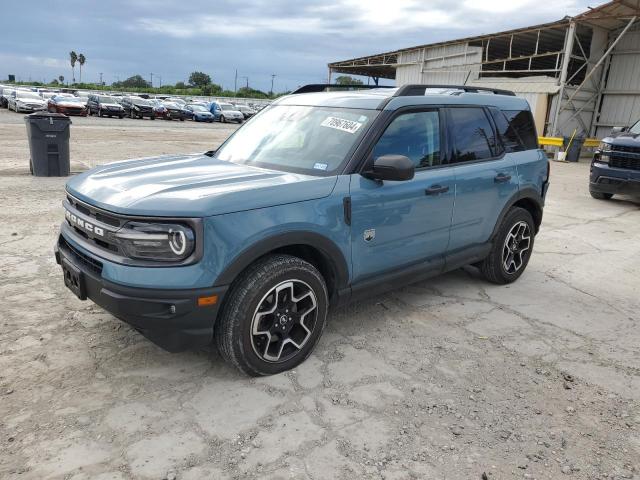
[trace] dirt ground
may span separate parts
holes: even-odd
[[[552,164],[552,182],[542,227],[528,271],[511,286],[490,286],[470,267],[330,313],[328,327],[314,354],[297,370],[269,378],[249,379],[224,364],[214,350],[169,355],[96,306],[78,300],[65,289],[52,250],[61,216],[64,179],[28,177],[28,153],[22,116],[0,110],[0,350],[0,478],[97,480],[142,479],[492,479],[537,478],[613,479],[640,478],[640,202],[620,197],[608,202],[592,200],[587,192],[588,164]],[[89,118],[72,120],[72,170],[118,159],[166,153],[204,151],[221,142],[235,127],[173,122]]]

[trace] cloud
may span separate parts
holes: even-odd
[[[210,74],[217,83],[233,89],[236,69],[239,76],[249,76],[251,86],[269,91],[272,74],[276,74],[275,89],[280,90],[326,79],[326,63],[429,43],[506,30],[551,21],[586,10],[589,0],[560,0],[544,3],[537,0],[463,0],[459,2],[448,0],[331,0],[190,0],[110,0],[106,2],[88,2],[84,0],[64,0],[64,27],[51,21],[50,0],[3,0],[4,11],[11,11],[12,21],[4,24],[0,42],[0,78],[13,73],[24,79],[35,78],[72,77],[67,53],[72,50],[86,54],[87,62],[83,70],[83,79],[97,80],[102,72],[107,83],[139,73],[148,79],[154,71],[154,81],[161,76],[164,84],[187,80],[190,71],[201,70]]]

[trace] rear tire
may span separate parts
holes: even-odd
[[[613,194],[609,193],[597,192],[590,190],[590,194],[594,199],[603,200],[610,200],[613,196]]]
[[[516,281],[524,271],[530,258],[534,243],[535,224],[531,215],[527,210],[517,207],[513,207],[506,214],[493,240],[493,245],[488,257],[478,265],[484,277],[489,281],[496,284],[507,284]]]
[[[296,367],[310,355],[325,327],[328,308],[328,293],[324,279],[315,267],[302,259],[287,255],[278,254],[264,257],[246,269],[233,283],[220,315],[216,321],[214,337],[221,356],[247,375],[256,376],[277,374]]]

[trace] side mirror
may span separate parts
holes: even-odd
[[[363,173],[365,177],[377,180],[401,181],[410,180],[414,177],[415,172],[415,168],[412,161],[407,156],[390,154],[378,157],[374,161],[371,169]]]
[[[612,134],[616,134],[626,132],[628,129],[628,127],[613,127],[611,131]]]

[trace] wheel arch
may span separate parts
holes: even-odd
[[[542,221],[544,201],[538,191],[533,188],[525,188],[520,190],[510,198],[501,212],[494,227],[491,238],[494,238],[504,218],[510,209],[514,207],[519,207],[528,211],[532,216],[535,226],[535,233],[538,233]]]
[[[338,292],[348,284],[349,274],[347,262],[342,251],[333,241],[322,235],[314,232],[288,232],[265,238],[241,252],[222,272],[218,277],[215,283],[217,285],[229,285],[237,278],[239,274],[256,261],[267,255],[276,253],[287,254],[298,257],[312,264],[319,270],[326,282],[331,304],[337,299]]]

